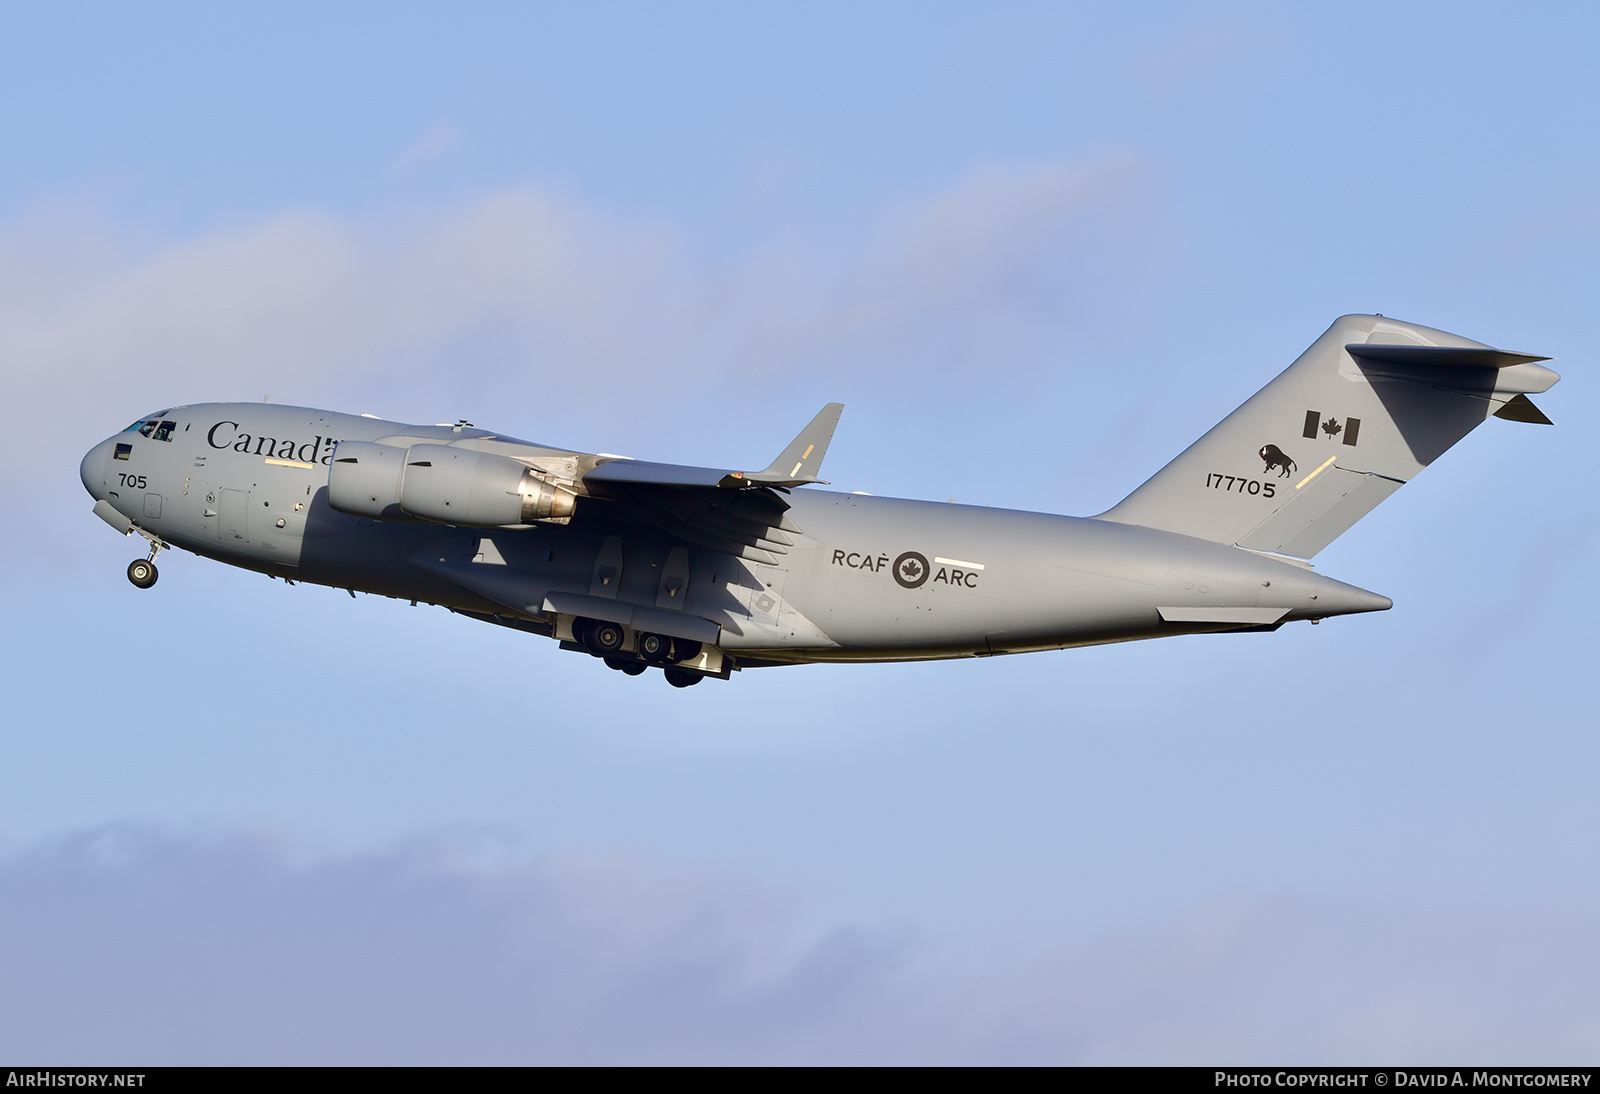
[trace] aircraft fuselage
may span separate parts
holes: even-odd
[[[742,664],[930,659],[1049,649],[1186,633],[1246,629],[1388,607],[1389,600],[1317,574],[1306,566],[1207,540],[1112,521],[803,489],[787,491],[786,544],[741,556],[676,537],[612,498],[580,496],[570,521],[494,529],[351,515],[329,505],[329,478],[338,442],[516,445],[558,461],[582,455],[514,441],[465,426],[413,426],[370,418],[271,404],[204,404],[168,410],[153,429],[120,433],[96,446],[81,462],[84,485],[97,500],[148,537],[219,561],[283,578],[439,605],[570,641],[574,619],[627,616],[629,642],[661,620],[704,620],[714,649],[697,664],[716,676]]]

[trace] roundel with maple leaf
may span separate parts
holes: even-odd
[[[910,589],[920,588],[928,579],[930,574],[930,566],[927,558],[919,552],[908,551],[899,555],[894,561],[891,571],[896,582],[903,587]]]

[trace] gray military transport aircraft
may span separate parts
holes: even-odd
[[[743,471],[663,464],[534,444],[457,423],[427,427],[274,404],[200,404],[151,413],[89,451],[80,468],[96,514],[118,531],[148,539],[150,554],[127,569],[136,587],[155,585],[157,552],[170,546],[278,577],[445,606],[464,616],[549,637],[633,676],[655,665],[679,688],[744,668],[813,662],[872,662],[986,656],[1193,633],[1274,630],[1284,622],[1390,609],[1390,599],[1316,573],[1308,560],[1488,417],[1550,424],[1528,398],[1560,379],[1534,355],[1508,352],[1441,331],[1376,315],[1343,316],[1285,371],[1111,510],[1090,519],[803,489],[814,484],[843,406],[830,403],[764,471]]]

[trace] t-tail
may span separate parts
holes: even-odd
[[[1347,315],[1340,318],[1287,369],[1100,519],[1161,529],[1250,549],[1310,559],[1491,415],[1518,422],[1551,424],[1527,397],[1548,390],[1560,376],[1537,362],[1548,358],[1504,351],[1446,332],[1377,315]]]

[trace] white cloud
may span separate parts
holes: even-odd
[[[111,828],[35,849],[0,868],[0,979],[0,1054],[57,1062],[99,1057],[144,1062],[396,1062],[667,1061],[814,1058],[832,1046],[825,1030],[870,990],[896,949],[890,941],[844,931],[824,939],[794,960],[781,960],[782,909],[768,895],[702,877],[678,876],[613,863],[557,862],[518,872],[476,874],[451,867],[427,850],[292,866],[253,840],[185,841]]]
[[[558,195],[529,188],[505,191],[444,211],[364,223],[306,210],[163,245],[127,246],[105,227],[74,223],[59,212],[0,230],[0,365],[12,394],[38,404],[66,403],[119,422],[161,402],[273,397],[284,402],[349,399],[360,390],[392,412],[444,413],[435,403],[525,401],[580,401],[638,380],[771,378],[797,368],[852,371],[867,357],[888,371],[927,364],[922,349],[933,330],[945,342],[1015,336],[1017,326],[1055,329],[1072,302],[1013,299],[1013,290],[1043,279],[1070,289],[1121,260],[1113,237],[1128,235],[1125,193],[1140,172],[1124,160],[977,171],[952,189],[920,204],[848,255],[763,250],[714,264],[697,260],[693,241],[662,225],[621,221]],[[713,396],[727,383],[661,383],[658,402]]]
[[[1420,1059],[1513,1063],[1589,1058],[1600,1044],[1596,910],[1257,900],[1215,905],[1006,973],[940,975],[918,970],[904,933],[840,928],[796,949],[785,902],[745,883],[630,864],[569,860],[498,873],[473,872],[428,849],[292,865],[261,843],[241,838],[205,842],[112,828],[30,848],[0,865],[0,1053],[39,1062],[203,1063],[706,1062],[1412,1063]]]

